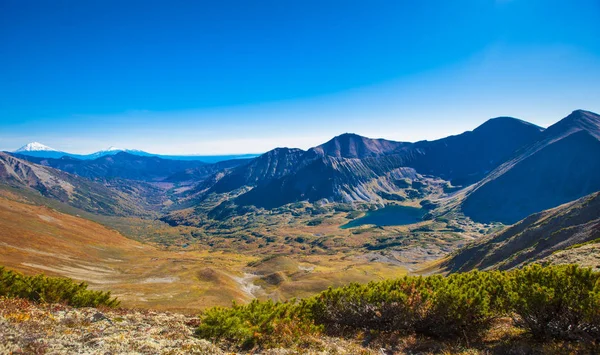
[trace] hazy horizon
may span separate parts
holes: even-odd
[[[261,153],[277,147],[311,148],[345,132],[399,141],[431,140],[471,130],[492,117],[512,116],[546,128],[578,108],[600,113],[600,29],[595,25],[600,3],[592,0],[573,1],[473,0],[458,4],[445,1],[421,4],[380,1],[359,4],[340,1],[248,4],[240,1],[225,1],[217,4],[125,2],[40,2],[32,7],[15,0],[2,3],[0,14],[0,128],[0,150],[12,151],[34,140],[61,151],[84,155],[113,146],[167,155],[213,155]]]
[[[256,151],[225,153],[208,154],[189,152],[181,152],[177,153],[163,152],[159,153],[154,151],[141,149],[134,147],[127,147],[110,145],[105,147],[87,151],[79,151],[77,152],[59,149],[53,146],[37,141],[33,141],[22,144],[18,147],[10,149],[0,149],[0,151],[4,151],[13,152],[31,143],[39,143],[54,149],[68,153],[84,155],[92,154],[101,151],[113,149],[126,150],[139,150],[147,153],[163,155],[184,156],[218,156],[255,155],[262,154],[270,150],[278,148],[297,148],[305,150],[315,147],[328,141],[335,137],[345,134],[355,134],[373,139],[384,139],[403,142],[410,142],[412,143],[420,141],[429,140],[429,141],[439,139],[473,130],[490,119],[501,117],[510,117],[520,119],[520,118],[512,116],[499,116],[489,118],[472,128],[464,131],[450,133],[439,137],[410,140],[400,140],[388,137],[368,136],[355,132],[342,132],[326,138],[323,140],[311,145],[302,147],[300,146],[291,146],[287,145],[275,146],[264,151]],[[551,123],[547,126],[536,125],[545,129],[549,126],[559,121],[561,119],[557,119],[556,121]],[[564,114],[563,118],[565,117],[571,112]],[[525,120],[524,121],[534,124],[536,123]],[[583,109],[581,110],[590,111]]]

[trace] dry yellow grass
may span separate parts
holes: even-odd
[[[285,281],[277,285],[264,284],[251,274],[258,273],[260,266],[250,267],[266,255],[202,250],[166,250],[126,238],[118,232],[86,219],[58,212],[48,207],[31,204],[11,193],[4,193],[0,198],[0,264],[16,270],[30,274],[44,273],[48,275],[68,277],[89,283],[92,289],[111,290],[125,306],[175,310],[190,312],[216,305],[228,306],[232,301],[245,302],[254,297],[282,300],[311,295],[332,286],[338,286],[351,282],[367,282],[371,280],[400,276],[406,273],[405,269],[396,265],[359,260],[347,255],[295,255],[291,252],[289,257],[267,265],[266,271],[285,273]],[[333,226],[323,226],[328,229]]]
[[[136,242],[95,222],[57,212],[47,207],[27,204],[0,197],[0,257],[2,265],[30,274],[42,272],[49,275],[67,277],[88,282],[93,289],[112,290],[126,305],[159,308],[197,309],[215,305],[229,305],[232,300],[245,301],[249,298],[233,283],[213,282],[199,279],[198,272],[207,266],[225,270],[239,270],[253,259],[249,257],[218,252],[211,253],[202,251],[182,252],[163,251],[153,246]],[[219,288],[218,295],[207,294],[207,290]]]

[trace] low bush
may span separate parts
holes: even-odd
[[[365,285],[353,284],[340,288],[327,290],[316,297],[312,303],[313,313],[316,323],[325,325],[325,330],[335,333],[340,331],[357,330],[414,332],[437,337],[477,336],[489,328],[493,319],[502,313],[504,303],[499,299],[503,292],[503,283],[498,280],[504,276],[500,273],[472,272],[463,274],[456,274],[446,277],[440,275],[425,277],[405,277],[400,279],[369,283]]]
[[[320,327],[314,325],[307,313],[307,309],[294,302],[280,303],[270,301],[262,302],[254,300],[249,304],[244,306],[235,304],[230,308],[217,307],[207,310],[201,317],[202,321],[196,332],[199,337],[215,341],[225,341],[243,349],[248,349],[257,345],[269,347],[274,346],[289,346],[310,339],[310,335],[320,331]]]
[[[515,316],[515,323],[529,332],[535,337],[541,339],[555,338],[562,339],[585,339],[594,338],[600,341],[600,273],[593,272],[589,269],[570,265],[543,267],[539,265],[532,265],[524,268],[512,271],[508,286],[510,307]]]
[[[245,306],[235,305],[231,308],[213,308],[202,315],[197,335],[211,340],[226,341],[241,347],[289,345],[306,338],[302,335],[314,334],[322,331],[331,335],[340,335],[389,333],[418,334],[445,339],[464,338],[468,341],[484,334],[489,330],[496,318],[512,316],[516,326],[521,327],[538,339],[583,339],[600,341],[600,274],[575,266],[545,266],[535,265],[512,271],[474,271],[443,276],[411,277],[369,283],[363,285],[354,283],[340,288],[331,288],[313,297],[297,302],[276,303],[255,301]]]
[[[0,296],[24,298],[35,302],[54,303],[61,303],[76,307],[95,307],[99,306],[116,307],[120,304],[116,298],[112,298],[110,292],[97,291],[87,290],[87,283],[77,283],[67,278],[47,277],[43,275],[29,276],[0,267]]]

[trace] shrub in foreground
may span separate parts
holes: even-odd
[[[516,325],[524,328],[536,338],[545,339],[549,338],[570,339],[587,339],[591,337],[600,340],[600,273],[591,272],[591,269],[577,267],[576,265],[566,265],[547,267],[543,267],[539,265],[531,265],[522,269],[511,271],[509,291],[510,310],[514,312]]]
[[[281,303],[269,301],[263,302],[253,300],[249,305],[238,305],[234,303],[231,308],[216,307],[208,310],[202,316],[202,321],[196,332],[199,337],[215,341],[225,341],[246,349],[259,345],[264,346],[289,346],[311,337],[309,335],[320,331],[320,327],[315,326],[309,319],[306,312],[307,310],[294,302]]]
[[[400,279],[374,282],[364,285],[354,284],[344,287],[325,291],[310,301],[314,320],[331,332],[364,330],[412,332],[443,338],[462,336],[476,336],[489,329],[494,319],[503,312],[504,303],[501,299],[504,283],[500,280],[505,276],[498,272],[475,272],[456,274],[446,277],[439,275],[424,277],[405,277]]]
[[[231,308],[214,308],[203,314],[197,335],[216,341],[223,340],[244,347],[292,344],[306,335],[322,331],[332,335],[367,332],[372,334],[380,332],[413,333],[448,339],[470,339],[484,334],[498,317],[513,316],[516,326],[523,328],[539,339],[547,338],[600,340],[600,274],[573,265],[544,267],[533,265],[519,270],[459,273],[446,276],[410,277],[369,283],[364,285],[354,284],[339,288],[331,288],[313,297],[297,302],[276,303],[255,301],[245,306],[235,305]]]
[[[9,297],[17,297],[26,299],[37,302],[52,303],[62,303],[76,307],[93,307],[102,306],[115,307],[119,305],[119,301],[115,298],[112,298],[110,292],[97,291],[87,290],[87,283],[77,283],[67,278],[47,277],[43,275],[29,276],[0,267],[0,296]]]

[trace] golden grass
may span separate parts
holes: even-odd
[[[0,199],[0,253],[1,265],[30,274],[44,273],[49,275],[67,277],[88,282],[91,289],[110,290],[121,299],[124,306],[187,311],[193,311],[217,305],[228,306],[232,301],[245,302],[252,298],[236,278],[248,273],[265,274],[280,272],[285,277],[283,282],[273,285],[257,280],[256,284],[264,287],[256,296],[263,298],[285,299],[308,296],[332,286],[338,286],[351,282],[367,282],[371,280],[399,276],[407,273],[404,268],[389,264],[360,261],[346,254],[326,255],[296,255],[285,248],[286,257],[277,257],[265,262],[259,262],[266,254],[239,253],[203,250],[199,248],[168,250],[139,242],[125,237],[116,231],[89,220],[59,212],[49,207],[34,205],[15,200],[15,196],[4,194]],[[336,226],[325,225],[319,232],[338,230]]]
[[[176,308],[195,309],[218,305],[229,305],[231,300],[244,301],[248,299],[235,285],[203,281],[198,279],[198,271],[208,266],[226,270],[241,270],[252,258],[243,255],[201,251],[181,252],[164,251],[152,246],[128,239],[117,232],[91,221],[60,213],[47,207],[30,205],[0,197],[0,258],[2,265],[31,274],[42,272],[49,275],[67,277],[88,282],[93,289],[110,290],[123,301],[124,305],[171,309]],[[218,296],[205,296],[208,290],[219,288]]]

